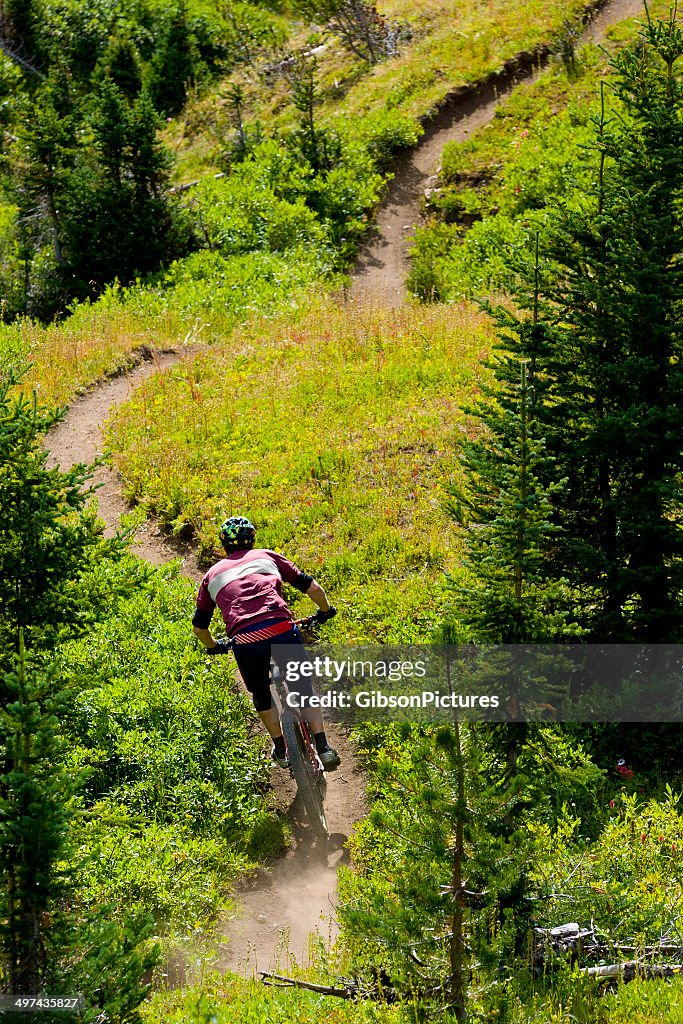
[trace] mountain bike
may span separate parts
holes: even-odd
[[[324,807],[326,784],[325,772],[309,727],[300,710],[287,704],[287,684],[275,662],[271,660],[271,681],[276,691],[280,708],[280,720],[292,776],[308,819],[317,838],[326,840],[329,836]],[[304,634],[320,622],[315,614],[295,623]]]

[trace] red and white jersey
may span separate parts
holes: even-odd
[[[313,579],[297,568],[291,561],[274,551],[263,549],[251,549],[226,556],[210,568],[202,580],[197,598],[197,611],[210,615],[215,607],[219,608],[226,626],[227,636],[233,636],[247,624],[265,619],[274,620],[292,620],[292,615],[282,595],[282,580],[305,592]]]

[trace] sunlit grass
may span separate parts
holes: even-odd
[[[478,389],[482,359],[491,346],[490,331],[482,314],[469,305],[392,310],[346,306],[320,300],[295,324],[287,317],[237,330],[228,348],[200,356],[146,382],[114,417],[110,436],[129,494],[178,531],[192,531],[207,554],[215,547],[217,523],[229,512],[245,513],[259,526],[259,544],[286,550],[305,570],[318,575],[344,610],[336,633],[346,639],[425,640],[440,619],[444,596],[443,571],[458,557],[458,534],[444,507],[448,485],[459,476],[459,444],[470,428],[463,407]]]
[[[344,112],[361,115],[379,105],[400,105],[404,112],[418,118],[426,116],[455,88],[478,81],[502,67],[505,61],[522,51],[532,51],[541,45],[551,43],[566,21],[580,13],[587,6],[577,0],[530,0],[523,4],[510,0],[482,0],[464,5],[453,0],[429,4],[430,19],[415,40],[398,58],[379,65],[360,83],[350,90],[343,104]],[[400,0],[386,5],[392,15],[402,17],[416,8]],[[425,22],[423,9],[420,4],[421,18]]]
[[[555,59],[535,81],[522,83],[501,102],[492,121],[475,130],[466,140],[448,142],[442,151],[439,187],[432,193],[426,209],[426,223],[416,231],[407,288],[425,300],[449,301],[510,287],[512,281],[510,254],[528,249],[539,230],[543,238],[559,204],[566,203],[577,187],[590,193],[598,171],[598,156],[594,148],[594,118],[599,114],[601,82],[606,83],[604,98],[607,121],[621,117],[618,100],[610,87],[610,56],[636,39],[642,19],[626,19],[610,28],[600,46],[591,44],[577,50],[573,65]],[[669,8],[668,0],[653,0],[649,7],[652,18],[667,18]]]
[[[316,55],[322,102],[318,116],[332,124],[339,117],[358,117],[395,107],[416,120],[426,117],[456,88],[474,83],[502,68],[506,61],[522,51],[532,51],[556,38],[566,22],[581,13],[587,5],[579,0],[530,0],[522,5],[515,0],[480,0],[463,4],[453,0],[432,0],[416,5],[405,0],[386,0],[377,7],[390,19],[409,24],[412,36],[402,44],[400,54],[371,68],[348,53],[334,37],[326,37],[327,47]],[[178,159],[177,178],[181,182],[221,169],[220,144],[230,133],[230,111],[219,86],[195,95],[181,117],[170,124],[166,134]],[[246,120],[259,120],[268,133],[291,130],[297,118],[287,86],[279,80],[267,87],[257,74],[241,69],[236,73],[244,87]],[[311,26],[292,25],[291,44],[302,48],[324,38],[311,36]]]
[[[4,369],[30,364],[28,373],[22,379],[22,388],[36,390],[41,401],[50,405],[65,405],[94,382],[135,362],[137,351],[147,348],[161,349],[174,347],[183,341],[182,328],[170,318],[166,325],[158,323],[146,325],[124,308],[100,310],[96,307],[81,307],[77,315],[61,324],[46,327],[28,320],[9,326],[0,326],[0,363]]]
[[[225,341],[238,322],[251,320],[257,311],[285,310],[292,320],[316,273],[315,260],[265,252],[245,254],[223,259],[216,253],[198,253],[168,270],[173,283],[124,289],[112,286],[97,303],[76,305],[74,313],[59,324],[44,326],[26,319],[10,325],[0,325],[0,374],[12,367],[31,364],[21,384],[24,389],[35,388],[42,402],[49,404],[68,404],[75,396],[100,379],[130,365],[142,350],[160,351]]]
[[[299,989],[265,986],[262,982],[229,974],[222,976],[209,974],[203,981],[180,990],[155,993],[149,1001],[141,1007],[142,1020],[148,1024],[163,1021],[167,1024],[202,1024],[210,1020],[217,1024],[319,1024],[323,1020],[329,1024],[407,1024],[412,1018],[405,1008],[380,1002],[332,999]],[[319,972],[307,972],[295,967],[287,972],[319,979]]]
[[[200,272],[183,262],[175,283],[150,289],[145,299],[144,288],[115,293],[95,304],[81,306],[60,325],[46,328],[28,322],[0,327],[0,362],[4,367],[30,360],[33,366],[25,384],[36,387],[44,401],[66,403],[98,379],[125,366],[137,349],[178,347],[186,339],[221,340],[227,337],[236,322],[250,318],[255,309],[295,309],[302,286],[305,290],[312,271],[299,275],[270,268],[266,294],[265,275],[257,266],[230,264],[210,281],[205,268]],[[416,11],[404,0],[390,0],[384,8],[389,17],[411,20],[415,34],[400,56],[367,72],[332,43],[321,56],[321,77],[328,96],[322,117],[358,116],[387,106],[421,117],[451,89],[487,74],[513,53],[547,39],[581,4],[535,3],[523,6],[500,0],[460,7],[451,0],[429,0]],[[185,177],[182,162],[187,151],[191,178],[211,166],[215,117],[202,104],[221,106],[216,92],[207,98],[191,102],[168,134],[181,158],[179,177]],[[280,86],[279,102],[284,120],[275,119],[268,129],[278,130],[292,121],[292,111]],[[274,97],[261,91],[256,99],[264,105],[261,114],[274,113],[268,105]],[[358,79],[342,97],[345,86],[333,83],[347,74]],[[186,151],[182,123],[197,146]]]

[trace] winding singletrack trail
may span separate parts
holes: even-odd
[[[470,90],[459,90],[446,101],[438,113],[426,126],[419,144],[400,159],[377,215],[373,234],[361,248],[348,297],[359,304],[369,300],[393,307],[400,305],[407,299],[406,280],[410,266],[409,253],[415,229],[421,219],[421,202],[425,191],[436,173],[445,144],[452,141],[464,141],[480,128],[492,120],[501,101],[521,83],[538,77],[548,60],[540,58],[511,61],[507,69],[493,75],[481,85]],[[597,12],[583,32],[579,44],[600,43],[611,26],[625,19],[645,14],[642,0],[611,0]]]
[[[237,893],[238,915],[222,924],[223,943],[218,952],[218,967],[252,974],[279,966],[286,968],[292,957],[299,963],[306,960],[310,935],[317,935],[326,941],[336,934],[334,915],[337,867],[348,857],[343,846],[353,825],[365,812],[362,780],[348,739],[331,724],[327,732],[343,758],[342,768],[329,776],[326,804],[331,837],[325,850],[316,845],[305,822],[298,820],[294,785],[283,772],[273,778],[277,803],[292,823],[293,842],[286,854],[269,867],[263,869]],[[360,253],[349,296],[353,302],[379,301],[394,307],[406,300],[405,282],[411,234],[420,217],[420,200],[431,175],[435,172],[445,142],[464,139],[491,120],[501,99],[520,82],[539,74],[538,62],[520,61],[473,91],[455,93],[426,128],[422,141],[399,164],[378,215],[374,235]],[[67,468],[77,462],[90,463],[103,453],[103,426],[111,410],[129,398],[135,388],[152,373],[165,372],[193,352],[187,351],[159,353],[123,375],[107,380],[73,402],[65,419],[45,438],[52,464]],[[158,524],[148,521],[137,531],[133,551],[156,565],[181,557],[183,574],[197,582],[202,574],[191,547],[172,540]],[[129,511],[118,474],[102,465],[95,474],[99,512],[110,534],[117,528],[121,514]],[[583,33],[583,41],[599,42],[612,24],[643,13],[642,0],[614,0],[605,4]],[[183,963],[168,964],[168,985],[181,984],[185,973]]]
[[[299,815],[295,784],[285,772],[278,773],[276,792],[278,799],[294,825],[293,842],[286,852],[268,871],[260,870],[250,884],[238,894],[240,904],[237,917],[227,922],[222,930],[227,942],[219,951],[218,969],[229,969],[241,974],[254,974],[259,970],[286,969],[294,962],[301,964],[308,961],[312,940],[318,937],[328,948],[338,931],[335,910],[338,866],[350,862],[345,846],[353,825],[367,813],[364,797],[364,781],[346,732],[327,720],[326,731],[342,759],[341,768],[327,775],[326,814],[330,837],[326,845],[317,844],[311,828]]]
[[[306,961],[312,934],[329,944],[337,932],[334,909],[338,865],[349,859],[344,847],[354,823],[364,815],[363,784],[352,747],[345,732],[328,721],[327,734],[342,758],[342,768],[328,775],[326,810],[331,839],[325,848],[315,841],[296,800],[296,787],[286,772],[274,771],[272,781],[276,810],[288,817],[293,839],[285,854],[269,868],[261,868],[255,878],[248,880],[237,894],[238,917],[223,921],[220,929],[224,939],[218,951],[218,967],[246,973]],[[50,465],[66,469],[77,463],[91,464],[104,453],[103,428],[110,411],[130,398],[136,387],[154,373],[169,371],[182,360],[193,355],[196,348],[183,351],[158,353],[125,373],[105,381],[73,402],[65,418],[46,437]],[[181,557],[183,574],[197,583],[203,575],[191,546],[173,539],[155,522],[148,519],[136,533],[132,551],[157,566]],[[130,511],[119,475],[106,465],[99,465],[94,474],[99,515],[105,523],[105,534],[114,535],[121,515]],[[166,965],[167,985],[182,984],[187,969],[181,958]]]
[[[70,407],[64,420],[49,432],[45,441],[50,454],[48,464],[65,470],[77,463],[92,464],[104,454],[103,428],[110,411],[130,398],[136,387],[154,373],[170,369],[190,352],[158,352],[127,372],[110,378],[76,399]],[[148,520],[137,530],[132,549],[136,555],[156,565],[160,565],[179,557],[183,559],[183,574],[197,581],[203,574],[190,547],[174,540],[154,521]],[[119,525],[120,516],[132,510],[123,495],[122,481],[116,472],[103,463],[95,470],[92,483],[98,488],[96,493],[99,514],[105,524],[105,535],[112,536]]]

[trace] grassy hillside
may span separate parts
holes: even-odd
[[[507,0],[461,4],[448,0],[430,0],[417,6],[402,0],[386,0],[378,5],[380,12],[403,29],[399,55],[371,67],[343,48],[338,39],[315,25],[291,24],[291,44],[316,49],[321,120],[338,123],[339,118],[355,120],[387,110],[395,110],[417,122],[429,117],[452,91],[483,79],[520,52],[531,52],[546,45],[556,45],[587,5],[577,0],[567,3],[544,0],[520,6]],[[224,168],[220,155],[233,128],[226,86],[192,96],[182,117],[167,128],[167,140],[178,157],[177,176],[181,181]],[[246,122],[258,122],[266,132],[292,130],[296,116],[285,82],[274,80],[267,89],[254,70],[239,69],[235,77],[244,87]]]
[[[209,58],[226,21],[209,0],[192,0],[187,10],[196,65],[187,103],[158,99],[157,113],[168,115],[159,136],[177,165],[165,179],[165,206],[187,231],[150,273],[90,281],[83,296],[50,326],[24,315],[0,325],[0,373],[31,359],[28,383],[44,401],[63,402],[137,356],[135,350],[185,346],[190,350],[172,371],[155,374],[110,419],[107,436],[129,498],[195,544],[208,563],[216,549],[216,525],[230,512],[248,513],[259,529],[259,543],[283,550],[323,583],[340,612],[327,631],[338,642],[430,642],[449,602],[448,573],[463,561],[463,532],[451,515],[464,442],[479,430],[469,411],[492,378],[488,361],[496,340],[488,318],[469,297],[504,289],[514,277],[508,254],[518,252],[552,215],[551,203],[579,201],[573,189],[594,174],[582,148],[588,136],[605,55],[591,48],[575,62],[555,63],[537,84],[521,87],[467,144],[447,146],[429,225],[417,236],[412,291],[426,301],[394,310],[356,306],[343,298],[340,286],[388,177],[391,158],[416,142],[422,122],[453,91],[497,70],[519,50],[532,50],[570,32],[581,4],[386,0],[382,13],[403,25],[399,54],[370,68],[316,26],[257,4],[240,5],[255,60]],[[527,733],[533,760],[519,764],[512,730],[473,767],[478,781],[498,780],[489,805],[492,832],[500,825],[501,846],[482,845],[474,814],[460,793],[438,812],[456,772],[437,772],[447,741],[393,789],[380,771],[404,771],[422,734],[369,736],[364,755],[371,773],[372,815],[356,831],[344,896],[372,909],[423,914],[417,936],[429,947],[452,889],[453,829],[460,813],[467,823],[467,855],[487,859],[500,893],[470,892],[473,916],[490,933],[489,961],[473,972],[473,1024],[681,1024],[683,993],[679,981],[635,984],[601,995],[568,964],[549,979],[530,972],[527,949],[500,956],[510,917],[517,911],[529,929],[561,919],[594,920],[638,950],[665,933],[677,941],[683,904],[683,823],[674,796],[648,804],[650,778],[585,765],[585,793],[560,732]],[[74,861],[79,861],[76,907],[110,906],[114,919],[147,918],[146,935],[201,942],[217,908],[229,903],[236,878],[287,841],[286,828],[268,809],[264,768],[269,764],[250,706],[235,690],[230,661],[215,664],[201,655],[189,628],[194,588],[173,567],[155,571],[131,559],[98,568],[91,585],[108,615],[54,655],[76,696],[69,727],[69,770],[79,777],[72,828]],[[408,1024],[427,1013],[412,990],[403,1005],[330,1001],[315,993],[267,991],[254,982],[204,975],[181,992],[156,992],[140,1012],[111,1024],[307,1024],[328,1017],[337,1024]],[[85,120],[65,148],[69,181],[100,165],[106,137],[87,148],[102,122],[98,76],[109,74],[109,17],[125,7],[139,45],[142,72],[160,88],[161,60],[142,18],[167,25],[163,3],[140,5],[139,19],[124,6],[113,5],[106,19],[65,5],[72,48],[88,26],[97,61],[82,51],[75,65]],[[20,296],[24,272],[47,287],[58,263],[53,230],[40,233],[29,257],[20,214],[9,191],[0,210],[2,280]],[[321,953],[311,977],[402,965],[412,947],[390,931],[360,929],[336,961]],[[294,104],[290,86],[277,76],[268,85],[254,70],[271,59],[274,42],[318,48],[312,130]],[[235,105],[227,90],[238,82],[244,87],[245,151],[235,151]],[[503,875],[509,855],[526,854],[522,887],[516,893]],[[539,813],[509,824],[527,798],[543,797]],[[195,188],[168,192],[172,181],[202,180]],[[424,864],[412,890],[402,889],[404,876]],[[47,194],[38,188],[35,209],[46,218]],[[44,182],[33,164],[24,182]],[[632,37],[632,26],[614,33],[614,41]]]
[[[387,641],[426,640],[441,616],[445,570],[457,556],[458,538],[445,510],[448,489],[458,475],[458,444],[469,430],[462,406],[477,391],[481,364],[491,342],[482,316],[467,305],[424,311],[407,308],[392,312],[322,302],[312,304],[295,322],[288,316],[255,324],[234,334],[229,348],[208,352],[144,384],[113,419],[110,438],[130,495],[178,532],[192,530],[206,554],[216,547],[216,525],[229,510],[247,510],[259,528],[259,542],[286,551],[323,581],[344,611],[336,628],[339,638]]]
[[[473,133],[465,142],[451,142],[444,147],[438,184],[431,193],[425,207],[426,223],[416,234],[408,285],[414,296],[431,301],[445,301],[503,291],[514,284],[514,265],[539,230],[542,234],[557,212],[557,203],[581,202],[580,191],[589,188],[597,173],[597,156],[587,157],[587,148],[593,137],[593,123],[600,110],[600,83],[608,73],[609,55],[633,39],[638,24],[629,19],[610,30],[606,47],[586,46],[563,61],[555,59],[536,82],[520,85],[499,107],[492,122]],[[606,118],[619,116],[619,104],[607,83],[604,93]],[[649,6],[653,17],[666,15],[668,4],[656,1]]]
[[[387,16],[412,23],[399,55],[372,68],[348,57],[333,38],[318,57],[316,113],[321,133],[337,151],[330,166],[313,167],[296,140],[297,113],[292,103],[291,89],[281,81],[266,87],[257,75],[247,75],[245,117],[249,149],[237,162],[230,154],[235,130],[227,100],[208,83],[197,90],[176,122],[169,125],[164,137],[177,162],[176,177],[181,180],[218,168],[229,172],[226,178],[177,195],[172,205],[191,230],[195,252],[177,260],[154,277],[131,287],[112,286],[91,303],[78,305],[58,327],[43,328],[26,319],[0,327],[0,352],[3,362],[31,359],[35,365],[31,381],[40,387],[45,399],[65,402],[86,385],[123,364],[128,354],[141,345],[177,344],[188,336],[205,340],[224,337],[234,324],[258,312],[291,309],[314,282],[330,281],[347,266],[378,199],[391,155],[419,137],[419,122],[452,90],[497,70],[513,53],[550,41],[580,4],[538,3],[524,9],[508,2],[472,5],[430,4],[417,14],[398,4],[387,8]],[[6,271],[15,285],[24,272],[9,218]],[[289,27],[294,39],[300,41],[311,33],[298,22]],[[250,121],[260,121],[259,133],[249,135]],[[254,68],[264,58],[256,46]],[[41,260],[51,259],[48,245]],[[200,14],[211,21],[209,7]],[[244,79],[243,62],[236,73]],[[195,146],[203,153],[197,164]]]

